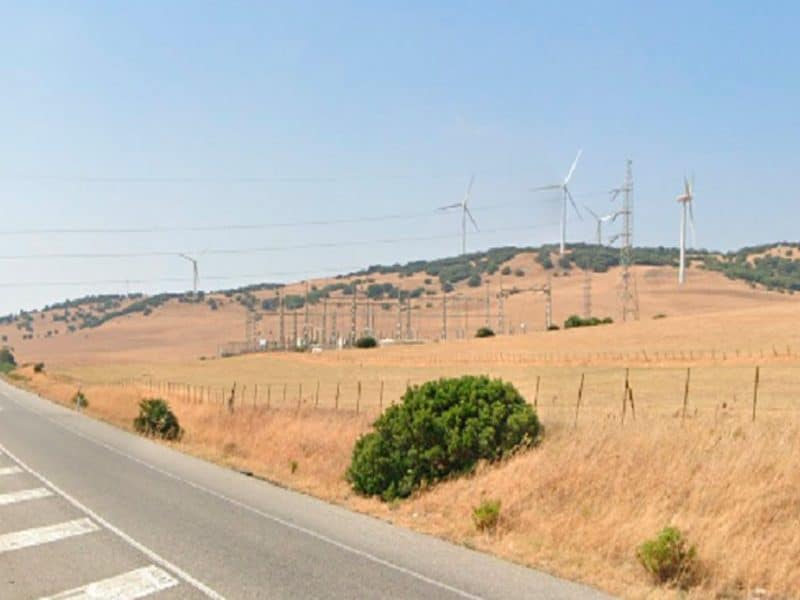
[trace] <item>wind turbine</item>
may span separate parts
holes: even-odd
[[[603,224],[616,218],[618,213],[611,213],[602,217],[599,216],[591,210],[588,206],[583,206],[596,221],[597,223],[597,244],[601,246],[603,245],[602,240],[602,228]]]
[[[467,222],[467,217],[471,221],[476,231],[480,230],[468,207],[468,202],[469,202],[474,181],[474,175],[472,175],[469,182],[465,195],[462,202],[440,207],[439,210],[444,211],[461,208],[462,218],[462,248],[461,253],[462,255],[466,254],[466,244]]]
[[[578,153],[563,182],[535,188],[530,191],[535,191],[562,190],[562,204],[560,244],[560,255],[563,256],[565,252],[566,224],[567,214],[567,201],[571,203],[578,217],[582,219],[582,217],[569,190],[568,185],[574,173],[579,160],[582,154],[582,148]]]
[[[196,299],[197,297],[197,292],[199,277],[198,260],[195,258],[185,254],[179,253],[178,256],[192,263],[193,271],[193,298]]]
[[[675,199],[681,204],[680,254],[679,273],[678,281],[682,286],[685,282],[686,247],[687,219],[691,228],[693,246],[695,242],[695,231],[693,211],[693,197],[694,177],[690,180],[684,176],[684,192]]]

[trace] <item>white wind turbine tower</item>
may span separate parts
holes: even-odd
[[[461,208],[462,218],[462,246],[461,253],[462,255],[466,254],[466,244],[467,222],[467,217],[471,221],[476,231],[480,230],[468,207],[468,202],[469,202],[474,181],[474,175],[472,175],[469,182],[464,198],[462,202],[440,207],[440,210],[444,211]]]
[[[197,292],[199,277],[198,260],[195,258],[185,254],[180,253],[178,256],[192,263],[193,271],[193,298],[197,299]]]
[[[531,191],[562,190],[562,207],[560,227],[561,227],[560,240],[560,255],[564,256],[565,250],[566,229],[567,211],[567,202],[570,202],[579,218],[582,218],[580,213],[569,190],[568,185],[574,173],[579,160],[582,154],[582,150],[579,150],[577,155],[568,173],[563,182],[555,184],[534,188]]]
[[[607,215],[601,217],[592,211],[588,206],[583,206],[595,220],[597,224],[597,245],[603,245],[602,238],[602,228],[603,224],[614,219],[617,215],[617,213],[611,213]]]
[[[691,228],[693,246],[695,242],[695,231],[693,211],[693,199],[694,177],[690,180],[684,176],[684,192],[675,199],[681,204],[680,249],[679,276],[679,284],[683,285],[685,281],[686,249],[687,220]]]

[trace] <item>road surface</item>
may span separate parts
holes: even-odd
[[[319,501],[205,462],[86,417],[0,382],[0,598],[7,600],[38,598],[146,598],[163,599],[218,598],[404,598],[592,599],[608,597],[599,592]]]

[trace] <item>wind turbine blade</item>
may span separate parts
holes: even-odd
[[[453,204],[440,207],[436,210],[443,211],[444,211],[462,207],[462,203],[455,203],[457,204]]]
[[[479,228],[476,222],[468,208],[464,208],[467,215],[472,223],[476,231],[479,231]]]
[[[542,186],[540,187],[530,188],[530,191],[535,192],[561,189],[562,185],[560,184],[551,184],[553,185]]]
[[[564,185],[567,185],[569,183],[578,163],[579,160],[582,154],[582,149],[580,149],[564,181]]]
[[[464,199],[463,204],[466,207],[469,200],[471,196],[471,193],[475,177],[474,174],[472,174],[468,185]]]
[[[573,208],[579,219],[584,220],[569,190],[566,186],[564,186],[564,190],[566,193]]]
[[[584,205],[585,210],[595,219],[599,221],[601,221],[604,220],[591,210],[588,206]]]

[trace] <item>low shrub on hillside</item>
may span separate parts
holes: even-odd
[[[491,328],[487,327],[480,327],[477,331],[475,337],[478,338],[486,338],[495,336],[495,332]]]
[[[155,437],[166,440],[178,440],[182,437],[183,431],[180,426],[177,418],[164,400],[156,398],[144,399],[139,403],[139,414],[134,420],[133,424],[136,431],[150,437]]]
[[[87,398],[83,392],[79,390],[74,395],[71,401],[74,406],[78,409],[83,409],[87,408],[89,404]]]
[[[375,431],[361,437],[355,445],[347,478],[357,492],[370,496],[379,495],[385,500],[408,496],[423,483],[431,484],[450,475],[469,472],[480,459],[497,460],[507,455],[515,448],[534,444],[540,433],[540,424],[536,414],[511,384],[483,376],[465,376],[460,378],[442,379],[410,388],[405,393],[400,404],[390,407],[374,424]]]
[[[478,506],[473,509],[473,521],[476,527],[480,531],[487,531],[491,532],[496,529],[500,518],[501,500],[484,500]]]
[[[596,326],[600,325],[613,323],[613,319],[609,317],[602,319],[596,317],[584,318],[577,315],[571,315],[564,323],[564,327],[565,329]]]
[[[36,364],[35,362],[33,369],[35,373],[39,374],[44,372],[45,368],[45,364],[42,362],[37,362]]]
[[[690,587],[697,582],[698,574],[698,565],[695,547],[688,545],[681,531],[675,527],[666,527],[654,538],[643,543],[637,551],[637,558],[642,565],[651,575],[656,583],[674,585],[682,589]]]
[[[16,360],[12,352],[7,348],[0,348],[0,373],[8,373],[14,369],[15,369],[17,365]]]
[[[358,348],[366,349],[369,348],[374,348],[378,345],[377,341],[374,337],[370,336],[362,336],[356,340],[355,345]]]

